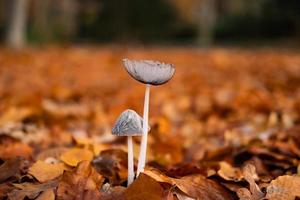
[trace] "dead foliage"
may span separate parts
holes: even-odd
[[[163,49],[155,48],[148,51],[137,49],[128,50],[119,48],[70,48],[64,49],[53,47],[42,51],[33,49],[22,52],[13,52],[1,49],[0,56],[0,199],[19,200],[23,199],[52,200],[56,199],[153,200],[159,199],[176,200],[204,199],[211,200],[239,199],[250,200],[268,199],[291,200],[300,197],[300,138],[300,60],[299,53],[294,51],[215,49],[204,51],[171,48]],[[148,141],[147,169],[126,189],[127,171],[127,153],[126,138],[117,138],[111,135],[111,128],[118,115],[127,108],[135,109],[142,115],[144,87],[129,77],[122,66],[121,60],[126,57],[136,59],[154,59],[176,64],[176,73],[172,81],[151,91],[150,100],[150,130]],[[135,168],[137,163],[139,138],[134,139]]]

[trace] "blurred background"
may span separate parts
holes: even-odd
[[[254,1],[244,0],[153,0],[149,1],[133,0],[0,0],[0,34],[2,43],[14,48],[21,48],[27,45],[37,45],[53,43],[68,44],[72,43],[81,44],[101,44],[114,43],[180,45],[198,45],[205,46],[231,44],[248,45],[269,44],[296,46],[300,44],[300,0],[258,0]]]

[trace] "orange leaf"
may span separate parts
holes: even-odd
[[[153,179],[149,176],[142,173],[139,176],[129,187],[125,192],[126,198],[128,200],[159,200],[163,199],[164,196],[163,189],[158,182]]]
[[[99,174],[95,170],[88,161],[84,161],[79,163],[77,167],[72,171],[65,171],[62,178],[59,183],[57,193],[57,199],[70,200],[82,200],[97,199],[100,195],[100,188],[104,180],[104,178]]]
[[[220,169],[218,171],[219,176],[220,176],[226,180],[233,181],[238,182],[236,181],[241,181],[243,177],[241,170],[237,168],[232,167],[231,165],[226,162],[220,162]]]
[[[12,142],[14,143],[5,144],[0,146],[0,157],[3,159],[7,159],[17,157],[19,156],[27,158],[31,155],[33,150],[32,149],[29,145],[19,142]]]
[[[68,151],[64,152],[60,157],[61,160],[65,163],[71,166],[77,166],[78,163],[82,161],[91,161],[93,158],[93,154],[90,150],[77,148],[73,148]]]
[[[42,161],[38,161],[32,165],[29,169],[29,173],[33,175],[39,182],[46,182],[55,178],[63,174],[64,169],[66,169],[65,165],[63,163],[49,164]]]

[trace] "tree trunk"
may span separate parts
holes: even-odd
[[[216,22],[217,14],[216,0],[201,0],[199,3],[198,16],[199,34],[198,41],[201,45],[208,46],[212,45],[214,41],[214,31]]]
[[[60,18],[62,27],[63,27],[63,31],[62,36],[68,39],[72,38],[72,35],[73,37],[75,33],[77,28],[76,25],[76,18],[78,5],[77,4],[77,0],[60,0],[61,6]]]
[[[33,8],[34,16],[33,21],[34,33],[35,37],[38,42],[52,42],[58,39],[59,40],[64,39],[68,40],[72,38],[77,29],[76,24],[76,17],[78,5],[77,4],[77,0],[35,0]]]
[[[49,12],[51,11],[52,7],[51,0],[35,0],[33,4],[33,35],[36,41],[41,42],[47,42],[51,40],[53,36],[52,24],[50,20],[53,20],[50,15]]]
[[[24,47],[26,43],[26,27],[27,19],[28,11],[27,13],[29,0],[7,0],[7,4],[11,4],[10,9],[10,15],[7,34],[6,38],[6,42],[9,47],[16,49],[20,49]]]

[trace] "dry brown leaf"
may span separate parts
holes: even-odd
[[[250,164],[246,164],[243,168],[243,174],[245,179],[249,184],[250,189],[251,193],[251,196],[252,200],[258,200],[264,197],[265,195],[260,189],[258,185],[256,184],[255,180],[259,179],[258,178],[258,175],[256,174],[256,170],[254,165]]]
[[[35,199],[38,200],[55,200],[55,194],[53,189],[49,189],[44,191]]]
[[[155,180],[159,182],[167,183],[173,185],[177,186],[181,191],[189,196],[189,197],[203,199],[216,199],[214,200],[223,199],[232,199],[232,197],[228,191],[216,182],[212,180],[208,179],[203,176],[199,174],[195,175],[185,176],[179,179],[169,177],[163,174],[157,170],[151,168],[147,168],[144,173],[146,174]]]
[[[279,163],[277,162],[282,161],[293,163],[298,163],[298,160],[289,156],[286,156],[279,153],[272,152],[271,150],[258,146],[253,146],[249,148],[249,152],[254,153],[252,154],[265,155],[271,157],[276,160],[278,160],[278,161],[274,161],[274,164]]]
[[[8,160],[4,162],[5,163],[0,166],[0,183],[1,183],[11,177],[17,175],[20,171],[21,164],[23,160],[22,158],[18,157],[17,158],[11,159]]]
[[[58,160],[63,153],[69,150],[68,148],[64,147],[53,147],[55,148],[50,148],[45,150],[41,152],[36,156],[36,160],[40,160],[44,161],[50,157]]]
[[[239,188],[237,191],[237,195],[240,200],[252,200],[252,196],[250,191],[246,188]]]
[[[240,169],[239,168],[235,168],[226,162],[223,161],[219,163],[220,167],[220,168],[217,173],[218,173],[218,175],[225,179],[225,180],[239,182],[237,181],[241,181],[243,177],[243,175]]]
[[[48,163],[50,164],[43,162],[45,161],[38,161],[32,165],[29,169],[29,173],[35,177],[38,181],[43,183],[61,176],[66,168],[64,164],[65,163],[58,163],[54,164]]]
[[[189,176],[183,177],[179,179],[172,179],[176,186],[183,192],[189,196],[195,198],[205,200],[212,200],[210,199],[219,200],[224,200],[233,199],[233,196],[224,188],[216,182],[208,179],[201,175],[193,175]]]
[[[143,173],[149,176],[155,180],[159,182],[163,182],[171,184],[173,184],[173,182],[172,178],[169,177],[163,174],[157,170],[153,168],[146,168]]]
[[[7,184],[3,183],[5,184],[0,184],[0,199],[2,200],[6,198],[8,193],[12,191],[13,190],[13,186],[9,185],[11,184]]]
[[[100,189],[103,183],[104,179],[91,165],[89,161],[81,161],[78,165],[73,171],[65,171],[59,183],[57,191],[57,200],[83,200],[96,199],[100,197]]]
[[[179,188],[175,188],[170,190],[166,200],[196,200],[196,198],[189,197],[189,196],[178,189]]]
[[[299,191],[300,185],[300,176],[296,176],[284,175],[285,176],[280,176],[275,179],[276,180],[271,181],[270,185],[267,188],[267,192],[266,197],[267,199],[278,200],[293,200],[297,197],[300,197],[300,189]]]
[[[126,199],[129,200],[159,200],[163,199],[164,195],[164,193],[163,189],[158,182],[153,179],[149,176],[142,173],[139,176],[127,189],[125,192]]]
[[[54,189],[57,185],[58,184],[57,181],[49,181],[49,182],[41,184],[27,183],[18,184],[14,184],[14,186],[18,189],[15,189],[8,193],[9,200],[21,200],[28,196],[29,199],[33,199],[37,197],[40,193],[49,189]]]
[[[73,148],[63,153],[60,157],[61,160],[68,165],[73,166],[77,166],[78,163],[82,161],[91,161],[93,158],[93,152],[89,151],[91,150],[77,148]]]
[[[101,152],[99,156],[98,156],[93,160],[93,164],[99,173],[103,175],[104,177],[108,178],[111,184],[114,185],[120,184],[126,180],[127,180],[127,153],[121,150],[117,149],[109,149],[111,150],[106,150]]]
[[[100,197],[101,200],[126,200],[125,197],[125,192],[126,188],[121,186],[112,187],[107,183],[102,186]]]
[[[267,188],[274,177],[293,174],[299,165],[300,147],[299,133],[300,105],[299,75],[300,63],[299,52],[268,50],[213,49],[206,51],[195,51],[195,49],[167,49],[155,48],[150,50],[132,49],[128,51],[121,48],[52,48],[41,51],[30,49],[17,52],[6,49],[0,49],[0,128],[0,165],[3,158],[10,158],[20,155],[47,163],[60,163],[61,151],[48,154],[47,149],[60,146],[71,148],[80,146],[102,156],[95,164],[100,172],[114,186],[124,184],[127,178],[126,138],[114,138],[110,132],[110,127],[118,113],[128,107],[138,110],[142,109],[144,88],[132,81],[121,66],[120,60],[125,56],[140,58],[152,58],[165,60],[176,65],[176,77],[168,84],[155,90],[151,99],[151,118],[150,123],[154,125],[149,137],[148,164],[164,171],[169,175],[147,173],[164,188],[167,200],[189,199],[191,195],[203,192],[211,193],[212,189],[203,190],[202,184],[190,181],[184,189],[191,194],[184,193],[176,186],[183,176],[199,174],[210,177],[200,181],[206,183],[210,180],[223,185],[231,191],[235,198],[258,199],[261,194],[257,185],[262,189]],[[6,167],[0,175],[0,179],[7,182],[0,185],[0,198],[11,190],[8,186],[13,181],[21,184],[25,181],[36,181],[25,171],[11,170]],[[218,163],[222,161],[233,161],[238,165],[254,162],[259,179],[250,170],[246,170],[249,174],[244,176],[250,186],[244,181],[235,182],[235,170],[243,170],[235,168],[228,170],[221,169],[217,176]],[[117,199],[122,195],[123,188],[112,187],[105,192],[100,190],[100,198]],[[85,133],[87,140],[74,140],[71,133]],[[97,194],[93,197],[88,196],[84,190],[75,191],[71,193],[83,193],[84,198],[97,198]],[[38,134],[33,134],[26,126],[38,127]],[[112,148],[124,148],[122,153],[113,152]],[[285,186],[291,195],[293,186]],[[48,134],[46,141],[38,138]],[[36,157],[38,151],[46,154]],[[75,178],[84,179],[72,172]],[[11,141],[3,140],[8,135]],[[255,156],[259,161],[251,162]],[[44,127],[46,131],[41,131],[39,127]],[[188,163],[195,167],[185,167]],[[60,66],[72,66],[64,69]],[[10,125],[16,127],[9,130]],[[136,143],[141,138],[135,138]],[[15,171],[17,176],[11,174]]]

